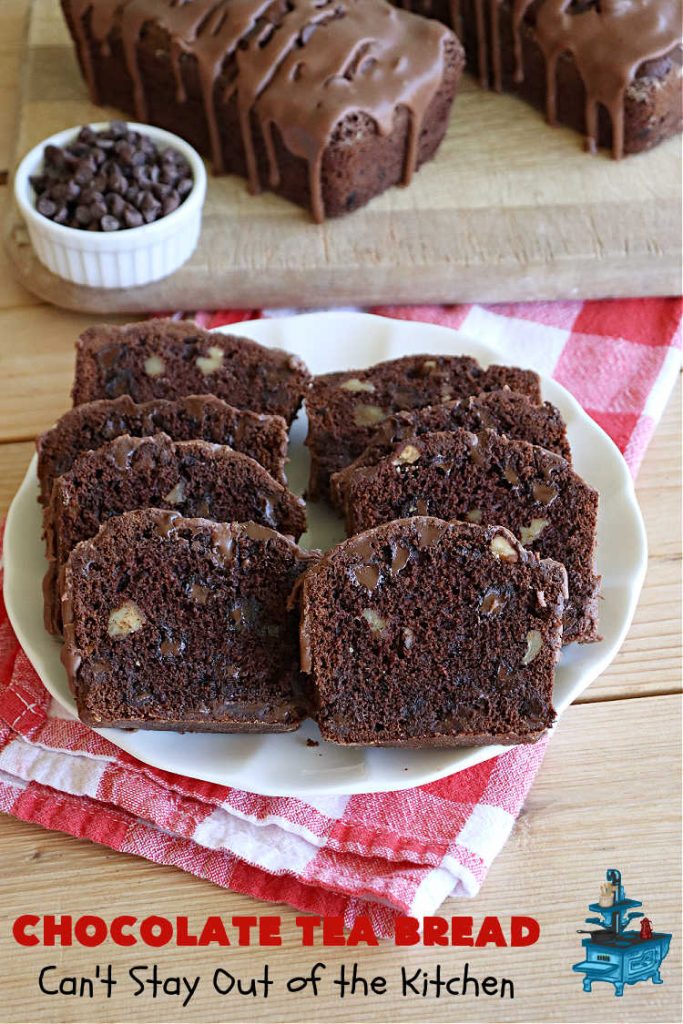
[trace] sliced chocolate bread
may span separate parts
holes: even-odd
[[[93,451],[84,452],[76,458],[70,471],[55,481],[44,517],[49,567],[45,580],[45,618],[47,630],[59,632],[59,597],[56,586],[59,572],[75,544],[95,535],[103,522],[124,512],[147,507],[173,509],[189,517],[200,516],[218,521],[255,521],[298,539],[307,526],[304,502],[274,479],[255,460],[224,446],[217,446],[201,440],[174,442],[167,435],[158,434],[153,437],[135,438],[124,435]]]
[[[375,464],[390,452],[394,444],[405,438],[431,432],[447,431],[462,428],[475,432],[488,427],[514,439],[523,440],[555,452],[571,463],[571,451],[564,422],[558,409],[549,403],[535,404],[525,395],[506,388],[463,399],[394,414],[381,423],[369,446],[351,465],[333,475],[330,482],[331,503],[343,510],[345,482],[357,467]]]
[[[297,616],[287,610],[287,598],[299,576],[319,555],[301,550],[288,538],[254,523],[216,523],[201,519],[186,519],[173,512],[148,509],[130,512],[107,521],[94,538],[76,545],[62,574],[64,635],[62,657],[82,720],[89,725],[189,731],[244,732],[279,732],[295,729],[306,712],[307,700],[299,669]]]
[[[301,609],[301,665],[313,683],[316,716],[324,739],[348,745],[434,747],[533,741],[554,722],[552,699],[554,668],[561,645],[562,615],[566,591],[566,570],[555,561],[540,561],[504,529],[418,516],[389,523],[352,538],[332,549],[302,577],[299,594]]]
[[[306,443],[310,449],[311,462],[308,498],[315,499],[328,496],[330,476],[351,463],[370,444],[380,422],[393,413],[446,402],[507,386],[540,403],[540,382],[537,374],[521,369],[494,365],[484,369],[471,357],[419,355],[401,358],[377,364],[367,369],[325,374],[313,378],[306,399],[309,428]]]
[[[311,376],[302,360],[284,351],[263,346],[249,339],[233,335],[205,331],[193,322],[156,319],[124,326],[98,325],[87,329],[78,339],[75,376],[72,394],[73,405],[128,394],[139,404],[156,398],[175,399],[184,395],[213,394],[234,406],[264,413],[280,415],[290,424],[295,416]]]
[[[262,414],[236,408],[211,395],[186,396],[175,400],[157,399],[138,405],[127,394],[114,399],[99,400],[78,405],[63,415],[54,427],[41,435],[37,441],[40,500],[44,505],[48,502],[54,479],[70,469],[76,456],[82,452],[95,449],[118,436],[125,434],[138,437],[149,436],[162,432],[177,440],[199,439],[228,446],[255,459],[276,479],[286,485],[285,468],[288,440],[287,425],[281,416]]]
[[[569,596],[564,613],[564,643],[597,641],[599,577],[595,573],[595,553],[598,495],[561,457],[522,441],[513,441],[489,430],[475,434],[461,429],[446,433],[425,434],[396,443],[390,454],[374,465],[355,469],[346,486],[347,533],[355,534],[391,520],[415,514],[504,526],[520,539],[522,544],[543,558],[554,559],[567,567]]]

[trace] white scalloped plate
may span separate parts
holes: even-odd
[[[307,746],[306,740],[321,738],[313,722],[306,722],[298,732],[276,735],[185,734],[104,729],[100,733],[128,753],[157,768],[267,795],[311,796],[397,790],[436,780],[499,754],[506,748],[499,746],[445,750],[403,750],[340,747],[320,742],[319,746]],[[598,570],[603,576],[600,628],[604,638],[601,643],[564,649],[556,674],[554,704],[561,714],[611,662],[620,647],[631,622],[643,582],[647,561],[646,535],[629,471],[616,446],[560,384],[543,378],[543,397],[558,406],[566,421],[577,471],[601,493],[598,533]],[[266,345],[280,347],[303,357],[314,373],[367,366],[378,361],[413,353],[469,354],[484,364],[505,360],[491,348],[444,327],[339,311],[241,323],[236,330]],[[34,458],[9,511],[6,530],[4,595],[11,622],[27,655],[53,697],[72,714],[75,707],[59,657],[59,643],[43,630],[41,583],[46,565],[43,553]],[[309,532],[301,539],[304,546],[326,548],[344,536],[340,521],[323,506],[309,505]],[[307,479],[304,414],[293,425],[289,477],[292,488],[302,494]],[[521,346],[514,362],[525,366],[524,350]]]

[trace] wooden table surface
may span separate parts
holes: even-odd
[[[542,940],[530,949],[460,950],[415,948],[408,951],[386,944],[375,950],[301,949],[295,939],[294,912],[282,907],[284,946],[274,950],[159,950],[150,955],[113,947],[42,950],[18,949],[9,936],[10,923],[21,913],[72,913],[189,915],[195,925],[209,914],[269,914],[273,906],[223,891],[193,877],[0,816],[0,1021],[230,1020],[439,1021],[676,1021],[680,1019],[680,668],[679,655],[680,385],[645,457],[637,488],[650,543],[650,566],[637,614],[623,649],[611,667],[564,716],[511,839],[493,865],[479,898],[444,903],[443,915],[531,914],[541,921]],[[274,994],[267,1001],[212,995],[209,983],[185,1012],[175,1000],[49,998],[39,993],[35,979],[41,966],[55,962],[63,974],[83,974],[113,959],[122,975],[132,964],[156,961],[163,974],[203,974],[208,982],[214,969],[222,966],[244,979],[260,972],[267,961],[277,982],[321,960],[329,972],[357,960],[365,973],[397,978],[401,966],[454,973],[468,958],[475,972],[512,978],[516,995],[512,1003],[473,997],[401,998],[396,984],[389,995],[340,999],[328,990],[318,997]],[[90,318],[40,305],[14,281],[6,258],[0,252],[0,514],[4,513],[24,472],[35,435],[67,407],[74,339]],[[661,986],[636,985],[617,1001],[606,984],[585,995],[570,965],[582,958],[579,929],[607,868],[620,867],[629,894],[643,901],[656,929],[675,933]],[[22,28],[24,0],[0,4],[0,90],[10,98],[20,71],[17,42]],[[0,104],[0,170],[7,167],[13,129],[12,103]],[[7,202],[7,187],[1,187],[0,203]]]

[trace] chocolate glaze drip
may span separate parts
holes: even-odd
[[[370,117],[384,136],[392,131],[397,107],[409,111],[409,134],[402,182],[407,185],[417,164],[420,133],[425,113],[438,90],[444,74],[446,30],[435,22],[406,22],[405,15],[379,0],[224,0],[69,0],[84,73],[94,103],[99,101],[89,41],[92,37],[106,55],[112,31],[119,30],[133,89],[137,120],[148,120],[145,84],[138,62],[139,41],[145,25],[153,23],[169,34],[178,103],[186,100],[180,59],[186,54],[196,57],[215,170],[224,169],[216,104],[236,96],[250,191],[260,190],[252,122],[256,121],[263,137],[269,162],[269,184],[276,189],[280,178],[274,138],[275,128],[288,150],[308,163],[312,214],[318,222],[324,218],[322,179],[323,154],[336,128],[349,114],[360,112]],[[238,72],[222,97],[216,97],[216,84],[226,63],[232,57]]]
[[[528,12],[533,8],[533,35],[545,58],[546,66],[546,115],[549,123],[556,124],[556,71],[558,59],[564,54],[570,54],[584,83],[586,94],[586,147],[591,153],[596,151],[598,126],[598,106],[603,105],[612,120],[612,154],[618,160],[623,154],[624,112],[625,94],[642,63],[664,56],[681,42],[682,0],[591,0],[579,6],[572,0],[510,0],[507,16],[511,17],[515,60],[514,80],[519,83],[525,78],[522,41],[522,32]],[[491,65],[490,82],[497,91],[502,90],[502,56],[499,32],[501,0],[473,0],[477,33],[480,79],[485,86],[489,81],[489,56]],[[488,19],[484,8],[485,2],[489,4]],[[487,22],[490,26],[490,41],[487,36]]]

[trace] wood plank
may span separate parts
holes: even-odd
[[[139,311],[160,308],[218,308],[229,300],[232,305],[308,306],[418,301],[489,301],[677,293],[680,288],[680,146],[675,139],[650,153],[616,163],[604,154],[592,160],[583,153],[579,137],[567,129],[549,130],[538,113],[513,97],[484,93],[468,78],[457,101],[454,119],[438,158],[420,171],[409,190],[393,189],[353,216],[315,227],[303,211],[274,196],[249,197],[242,180],[228,176],[210,182],[201,243],[191,262],[166,281],[121,292],[96,290],[65,284],[37,264],[23,225],[13,210],[6,222],[6,238],[20,281],[43,299],[73,309],[92,312]],[[58,6],[49,0],[34,0],[19,118],[18,155],[55,130],[108,115],[88,102]]]
[[[12,0],[12,3],[0,3],[0,96],[11,97],[16,93],[16,85],[20,75],[22,55],[24,50],[24,39],[26,32],[30,0]],[[8,170],[15,145],[16,124],[19,110],[13,101],[4,100],[0,105],[0,182]]]
[[[669,1021],[680,1020],[680,898],[679,875],[680,805],[677,772],[670,770],[680,757],[680,705],[676,697],[663,697],[571,708],[560,725],[518,824],[476,900],[447,900],[440,913],[470,916],[528,914],[538,918],[543,933],[537,946],[526,949],[399,949],[384,941],[378,949],[300,949],[292,911],[227,893],[194,878],[6,818],[0,819],[3,859],[0,892],[4,929],[19,913],[103,913],[108,920],[119,912],[142,916],[187,914],[195,927],[209,914],[219,913],[229,922],[231,914],[283,914],[283,946],[276,949],[113,949],[22,949],[3,979],[3,1020],[9,1021],[114,1021],[175,1020],[334,1021],[606,1021]],[[588,996],[570,966],[582,959],[579,930],[609,866],[621,869],[628,895],[641,900],[656,930],[675,932],[670,953],[663,966],[664,985],[638,984],[617,1001],[610,986],[597,986]],[[163,973],[202,974],[204,980],[189,1008],[183,1011],[170,1000],[131,999],[121,983],[110,1000],[58,1000],[39,995],[34,981],[37,970],[46,963],[58,963],[61,973],[91,972],[94,964],[111,961],[121,979],[132,964],[157,962]],[[516,986],[514,1003],[470,997],[407,1000],[397,997],[395,983],[401,966],[432,971],[439,962],[449,976],[467,960],[473,973],[511,978]],[[282,991],[284,980],[320,960],[326,963],[328,979],[344,963],[358,962],[364,975],[383,974],[391,980],[393,992],[383,997],[337,999],[327,984],[317,1000],[305,994],[293,998]],[[219,965],[242,977],[256,973],[266,960],[278,985],[267,1002],[213,996],[210,986],[212,971]]]

